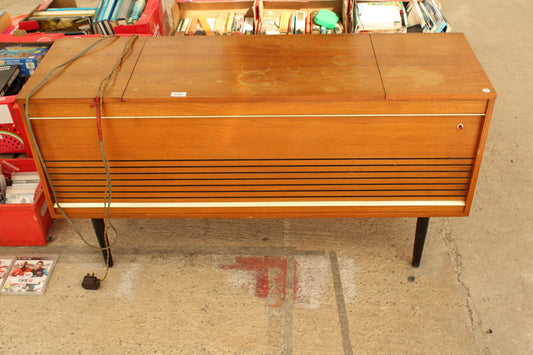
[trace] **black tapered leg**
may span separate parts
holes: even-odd
[[[423,250],[428,227],[429,221],[429,217],[418,217],[417,222],[415,236],[414,250],[413,251],[412,266],[417,267],[420,265]]]
[[[109,241],[107,237],[104,232],[105,224],[103,219],[91,219],[93,226],[95,232],[98,240],[99,246],[107,249],[102,249],[102,253],[104,258],[104,261],[107,262],[108,266],[111,267],[113,266],[113,260],[112,256],[111,251],[108,247],[109,245]]]

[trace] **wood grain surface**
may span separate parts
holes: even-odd
[[[331,36],[257,36],[165,37],[140,39],[104,97],[103,116],[104,149],[109,160],[113,192],[112,217],[266,217],[433,216],[468,215],[495,94],[467,42],[460,33],[447,36],[362,34]],[[101,216],[106,182],[99,149],[93,108],[89,106],[95,83],[123,47],[124,39],[111,42],[66,69],[29,101],[30,122],[50,174],[44,193],[51,202],[53,185],[59,201],[75,217]],[[31,87],[58,63],[90,44],[92,40],[58,42],[27,86]],[[23,107],[27,90],[17,98]]]

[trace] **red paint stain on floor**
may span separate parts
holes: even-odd
[[[256,288],[255,292],[256,296],[263,298],[270,298],[274,300],[272,306],[281,306],[285,299],[287,291],[287,276],[288,262],[286,257],[273,257],[269,256],[257,257],[246,257],[240,256],[235,258],[235,263],[230,265],[225,265],[220,268],[225,269],[233,269],[251,271],[256,271]],[[293,298],[297,291],[297,278],[296,273],[297,263],[294,261],[294,273]]]

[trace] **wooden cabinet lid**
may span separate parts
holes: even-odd
[[[124,96],[124,101],[137,100],[168,100],[207,101],[211,103],[230,100],[234,102],[275,100],[279,102],[297,100],[331,101],[333,97],[337,99],[362,100],[384,100],[384,94],[369,35],[287,35],[283,36],[185,36],[148,38]]]
[[[103,38],[62,38],[55,41],[51,48],[23,88],[19,94],[18,99],[26,99],[31,90],[41,82],[53,69],[74,58],[90,46],[95,44],[88,52],[66,66],[56,69],[40,90],[34,92],[31,97],[32,101],[56,99],[62,100],[67,99],[72,101],[92,99],[96,96],[101,82],[112,70],[115,64],[120,57],[129,37],[105,37]],[[115,101],[120,100],[127,86],[131,74],[142,48],[146,37],[139,37],[134,44],[132,50],[125,59],[115,79],[108,86],[104,94],[104,98],[109,101]]]
[[[408,34],[372,34],[371,38],[384,87],[387,100],[446,99],[494,99],[496,94],[464,35],[460,33],[445,33],[439,34],[417,33]]]
[[[301,102],[305,114],[305,102],[322,102],[375,100],[399,100],[494,99],[496,94],[464,35],[457,33],[445,34],[377,34],[242,36],[197,36],[139,37],[122,65],[117,76],[105,91],[104,99],[108,101],[145,102],[143,101],[224,103],[255,102]],[[106,37],[87,53],[63,69],[58,69],[42,89],[32,94],[32,101],[49,100],[83,102],[96,97],[101,81],[110,73],[130,37]],[[74,57],[100,38],[65,38],[56,41],[17,98],[25,99],[31,90],[59,65]]]

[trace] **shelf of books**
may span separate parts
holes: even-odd
[[[168,22],[163,0],[100,0],[95,7],[77,7],[75,0],[44,0],[40,5],[17,21],[5,34],[24,35],[31,35],[37,33],[58,33],[70,36],[80,36],[126,34],[135,34],[159,36],[168,34],[170,27]]]
[[[438,5],[434,0],[384,1],[336,0],[253,0],[249,1],[205,0],[177,0],[172,8],[173,26],[170,34],[177,35],[227,35],[250,34],[271,35],[294,34],[330,34],[371,32],[394,33],[419,32],[449,32],[449,26]]]
[[[71,35],[79,36],[124,34],[165,35],[226,35],[249,34],[325,34],[371,32],[449,32],[449,26],[438,5],[435,0],[388,1],[336,0],[238,0],[234,1],[222,0],[176,0],[171,9],[172,16],[170,20],[162,0],[100,0],[96,7],[77,7],[75,0],[45,0],[43,3],[17,22],[16,26],[10,26],[13,31],[23,31],[27,34],[39,33]]]

